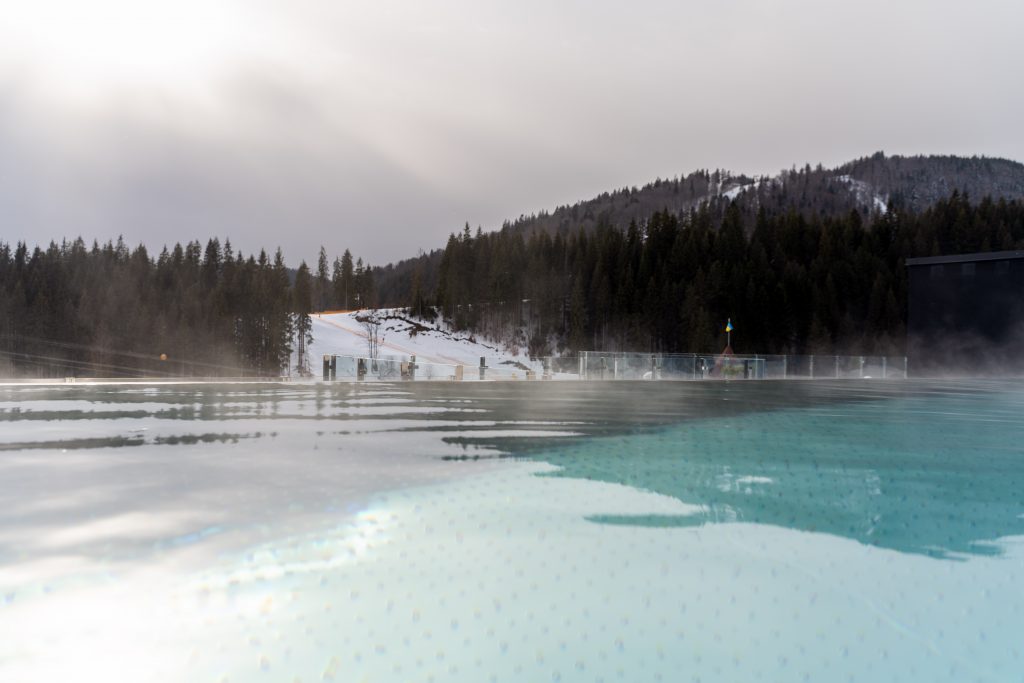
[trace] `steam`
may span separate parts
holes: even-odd
[[[947,332],[937,335],[928,335],[911,332],[908,336],[908,374],[912,377],[1015,377],[1024,376],[1024,319],[1010,325],[1005,333],[996,339],[974,331]]]

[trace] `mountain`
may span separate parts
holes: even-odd
[[[667,180],[658,179],[640,188],[626,188],[601,194],[595,198],[506,222],[504,228],[530,233],[541,230],[551,233],[590,229],[602,222],[624,230],[631,221],[644,222],[655,212],[666,210],[677,215],[706,205],[721,213],[733,199],[738,202],[750,226],[760,206],[771,212],[796,210],[804,214],[839,215],[855,209],[867,216],[874,212],[884,213],[890,200],[898,210],[918,212],[949,196],[955,190],[977,199],[987,196],[1010,199],[1024,199],[1024,164],[1008,160],[982,157],[931,156],[887,156],[880,152],[831,169],[807,166],[783,171],[774,176],[753,177],[724,170],[702,170]]]
[[[855,179],[880,196],[888,196],[897,208],[919,212],[950,196],[954,190],[974,199],[986,197],[1010,199],[1024,199],[1024,164],[1006,159],[978,157],[936,156],[887,157],[880,153],[850,162],[835,170],[837,174]]]
[[[506,221],[501,229],[518,233],[527,238],[538,232],[562,236],[580,231],[592,232],[600,225],[626,231],[632,221],[642,226],[658,211],[683,218],[692,211],[704,209],[718,222],[734,202],[747,232],[752,231],[762,207],[769,216],[797,212],[806,219],[843,216],[855,210],[867,221],[891,208],[900,213],[920,213],[956,191],[975,201],[984,197],[1024,200],[1024,164],[1000,158],[944,156],[887,156],[881,151],[830,169],[808,165],[780,172],[774,176],[751,176],[723,170],[700,170],[669,179],[658,179],[639,188],[632,187],[606,192],[587,200]],[[442,250],[438,250],[374,270],[381,305],[408,306],[418,291],[430,297],[437,289]]]

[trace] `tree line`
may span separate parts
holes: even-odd
[[[311,283],[314,309],[318,311],[341,310],[352,310],[376,307],[378,302],[374,268],[360,257],[354,258],[347,248],[342,255],[334,259],[333,263],[329,268],[326,250],[321,246],[318,257],[317,268]]]
[[[737,352],[880,354],[902,353],[906,329],[906,257],[1024,248],[1024,202],[986,199],[976,203],[957,191],[920,213],[893,209],[867,217],[858,209],[836,216],[759,208],[751,227],[738,201],[723,208],[712,202],[686,211],[660,210],[621,229],[603,220],[590,230],[526,233],[511,226],[491,234],[466,228],[450,237],[444,249],[420,257],[403,270],[373,268],[347,251],[331,262],[322,247],[315,268],[287,269],[281,251],[246,256],[216,239],[165,248],[154,258],[143,245],[130,249],[121,240],[88,246],[81,239],[32,249],[0,243],[0,375],[72,376],[99,375],[275,376],[310,366],[303,353],[311,341],[311,312],[376,307],[379,299],[426,317],[438,310],[454,325],[528,348],[534,356],[586,349],[713,353],[724,347],[724,322],[731,318],[736,328],[732,343]]]
[[[325,278],[325,266],[312,273],[304,262],[295,272],[286,267],[281,251],[246,256],[213,237],[203,248],[198,240],[164,249],[154,258],[143,245],[130,250],[122,240],[87,247],[82,239],[31,249],[21,242],[12,247],[0,241],[0,375],[57,376],[278,376],[296,369],[290,366],[293,351],[304,351],[312,339],[310,315],[349,297],[372,303],[372,272],[348,252],[336,261],[335,273]],[[299,354],[299,371],[307,369],[308,361]]]
[[[675,352],[714,352],[725,347],[724,323],[731,318],[736,328],[732,341],[735,352],[881,354],[903,353],[906,328],[907,276],[904,263],[907,257],[1024,248],[1024,203],[986,198],[973,204],[965,194],[955,193],[922,212],[890,210],[871,217],[856,209],[837,216],[811,214],[795,209],[773,213],[762,206],[749,229],[738,201],[719,211],[711,203],[685,212],[655,211],[646,221],[631,221],[624,231],[601,221],[592,229],[566,233],[539,231],[527,236],[515,229],[473,234],[467,225],[459,235],[452,234],[438,262],[437,284],[432,301],[456,327],[485,332],[514,344],[527,344],[534,355],[581,349]],[[406,291],[405,301],[414,301],[413,291]]]

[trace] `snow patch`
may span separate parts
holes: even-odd
[[[886,213],[888,206],[888,197],[883,195],[876,194],[869,183],[854,178],[844,173],[843,175],[835,176],[835,180],[849,186],[858,201],[861,205],[870,207],[879,213]]]
[[[360,319],[375,312],[382,320],[380,335],[380,359],[407,360],[414,355],[419,363],[455,364],[477,367],[482,356],[488,367],[513,369],[525,367],[539,371],[541,363],[531,361],[527,355],[511,353],[488,341],[480,339],[465,331],[453,331],[440,321],[427,321],[414,318],[400,309],[381,309],[348,312],[311,314],[313,342],[307,348],[311,369],[315,374],[318,370],[319,359],[325,354],[360,357],[368,356],[367,336]]]
[[[755,183],[749,183],[735,186],[721,193],[721,196],[729,200],[734,200],[742,193],[751,188],[754,187]]]

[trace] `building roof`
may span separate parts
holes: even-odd
[[[906,263],[907,267],[916,266],[961,263],[1017,259],[1024,259],[1024,251],[1016,250],[1018,251],[1008,251],[990,252],[955,255],[949,255],[929,257],[911,258],[906,259]]]

